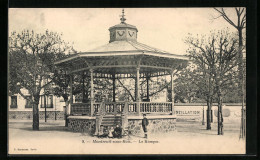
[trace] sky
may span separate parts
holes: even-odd
[[[109,43],[109,27],[113,26],[120,23],[120,16],[122,13],[122,8],[11,8],[9,11],[9,34],[13,31],[20,32],[23,30],[34,30],[35,33],[42,33],[46,31],[46,29],[63,34],[63,39],[67,42],[71,43],[76,51],[81,52],[87,51],[105,44]],[[215,30],[219,30],[229,28],[229,31],[236,32],[235,28],[230,25],[221,17],[217,19],[213,19],[213,17],[217,17],[218,13],[212,8],[125,8],[125,13],[126,23],[136,26],[138,30],[137,41],[174,54],[185,55],[188,46],[183,42],[190,32],[193,35],[209,34],[210,31]],[[227,13],[236,23],[235,19],[236,15],[231,8],[227,8]]]

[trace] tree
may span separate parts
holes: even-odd
[[[39,130],[39,108],[38,108],[40,96],[40,91],[51,83],[52,83],[53,75],[52,71],[55,60],[60,59],[65,52],[69,49],[68,44],[64,42],[61,38],[62,35],[55,32],[49,32],[48,30],[43,34],[37,34],[32,31],[27,30],[20,33],[12,32],[9,38],[9,89],[11,93],[18,93],[33,104],[33,130]],[[22,91],[22,89],[26,89],[32,97],[25,96]]]
[[[148,78],[148,81],[145,77],[143,80],[140,80],[140,95],[141,99],[147,98],[148,97],[152,97],[156,96],[162,92],[170,86],[171,82],[168,81],[169,77],[165,76],[159,76],[157,77],[152,77]],[[135,85],[135,78],[130,78],[125,80],[123,79],[119,79],[118,77],[117,82],[119,83],[117,87],[118,88],[119,88],[121,95],[120,94],[120,99],[123,100],[126,98],[128,100],[135,101],[136,95],[135,87],[131,87]],[[187,62],[183,62],[183,63],[174,69],[174,75],[175,75],[183,70],[182,69],[186,68],[187,64]],[[149,90],[149,95],[147,95],[147,81],[149,84],[150,88],[152,88],[152,90]],[[172,99],[170,98],[168,97],[168,99]]]
[[[65,104],[66,109],[65,110],[66,114],[65,121],[65,126],[68,126],[68,122],[67,117],[68,113],[69,97],[69,85],[70,77],[63,72],[62,70],[54,69],[54,75],[53,82],[55,85],[52,89],[54,95],[58,97],[63,97]],[[55,65],[54,67],[56,68]]]
[[[243,42],[243,29],[247,28],[246,27],[246,9],[242,7],[235,7],[234,9],[236,13],[237,17],[237,22],[231,19],[227,14],[225,9],[223,8],[213,8],[221,15],[218,17],[221,17],[232,26],[237,29],[238,33],[239,43],[238,56],[239,66],[238,71],[239,69],[239,79],[241,80],[239,83],[240,88],[241,86],[242,93],[241,91],[242,103],[242,111],[244,111],[245,90],[245,76],[244,76],[246,71],[245,68],[244,70],[245,66],[243,62],[243,51],[244,47]],[[245,115],[244,116],[244,112],[242,112],[241,117],[241,129],[242,129],[240,137],[241,136],[243,139],[245,135],[245,121],[243,120]]]
[[[238,67],[237,54],[238,54],[237,47],[238,46],[237,39],[229,32],[224,30],[224,31],[213,32],[207,39],[204,35],[202,38],[195,38],[191,36],[187,38],[186,43],[190,45],[188,52],[189,56],[193,62],[199,69],[201,74],[202,70],[201,81],[208,79],[211,81],[211,87],[209,88],[210,92],[210,96],[216,94],[217,98],[218,106],[218,134],[221,135],[223,134],[223,123],[222,108],[223,96],[227,93],[237,77],[237,71]]]
[[[183,69],[177,76],[174,83],[175,85],[175,101],[180,101],[183,103],[197,103],[206,100],[207,96],[207,83],[203,83],[203,82],[200,75],[201,73],[194,64],[191,63],[187,68]]]
[[[211,123],[212,119],[211,115],[212,109],[212,105],[214,98],[215,93],[213,91],[215,86],[213,81],[212,74],[210,74],[209,68],[206,64],[201,61],[201,55],[196,55],[192,52],[197,52],[194,48],[198,47],[199,45],[192,42],[194,38],[190,37],[189,36],[185,42],[189,44],[190,46],[190,50],[188,50],[188,56],[193,60],[188,67],[181,72],[180,73],[177,77],[176,82],[176,86],[175,88],[177,89],[176,94],[182,95],[183,99],[187,99],[189,103],[194,102],[205,102],[206,100],[207,106],[207,125],[206,129],[209,130],[211,129]],[[190,42],[191,42],[193,43],[191,45]]]
[[[206,101],[207,101],[208,89],[208,80],[202,80],[202,76],[203,74],[197,69],[196,65],[192,64],[186,68],[179,73],[176,78],[174,83],[175,87],[174,86],[175,92],[175,100],[176,102],[187,103],[202,103]],[[239,95],[241,91],[242,90],[238,87],[238,83],[239,79],[238,76],[235,80],[234,78],[234,83],[229,85],[229,89],[230,88],[223,98],[223,103],[240,103],[241,99]],[[216,96],[214,95],[212,100],[213,102],[216,100]],[[215,83],[211,83],[212,86]]]

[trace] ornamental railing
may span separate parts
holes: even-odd
[[[140,112],[172,112],[172,102],[140,102]]]
[[[122,112],[125,105],[125,102],[105,102],[105,109],[106,113],[112,113],[117,114]]]
[[[129,114],[133,114],[138,113],[137,102],[128,102],[128,112]]]
[[[132,115],[140,113],[172,113],[173,111],[173,106],[172,102],[129,102],[128,101],[126,106],[125,104],[127,103],[126,102],[104,102],[104,112],[107,114],[121,114],[123,111],[125,106],[128,107],[126,109],[128,114]],[[90,117],[90,110],[91,104],[89,103],[75,103],[71,105],[71,114],[74,115],[89,115]],[[99,112],[101,104],[102,103],[93,103],[94,112],[94,116],[95,115]],[[138,105],[139,106],[141,107],[138,108]]]
[[[100,109],[101,103],[95,103],[93,104],[94,110],[94,114],[97,114],[98,113]]]

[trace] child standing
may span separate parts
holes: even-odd
[[[113,138],[113,134],[112,134],[114,131],[113,125],[112,127],[110,127],[108,136],[109,138]]]
[[[147,138],[147,127],[149,124],[149,122],[147,118],[146,119],[146,114],[143,114],[142,125],[142,126],[144,133],[144,138]]]

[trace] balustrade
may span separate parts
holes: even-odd
[[[123,110],[125,103],[126,102],[106,102],[105,105],[105,109],[106,113],[121,113]]]
[[[154,113],[159,112],[163,112],[165,113],[172,112],[172,102],[126,102],[129,104],[125,107],[128,107],[127,112],[128,110],[128,114],[134,114],[138,113],[137,110],[137,103],[140,103],[140,112],[144,112],[148,113],[150,112]],[[123,112],[125,106],[125,102],[105,102],[104,111],[105,113],[110,114],[108,113],[114,114],[118,114]],[[74,115],[72,114],[90,115],[90,103],[73,103],[71,109],[71,114]],[[94,108],[94,114],[98,113],[101,105],[101,103],[95,103],[93,104]]]
[[[170,102],[141,102],[140,105],[140,112],[172,112],[172,103]]]
[[[95,114],[99,111],[101,104],[102,103],[95,103],[93,104],[94,108],[94,114]]]
[[[129,102],[128,105],[128,112],[131,113],[136,113],[137,111],[137,103],[135,102]]]

